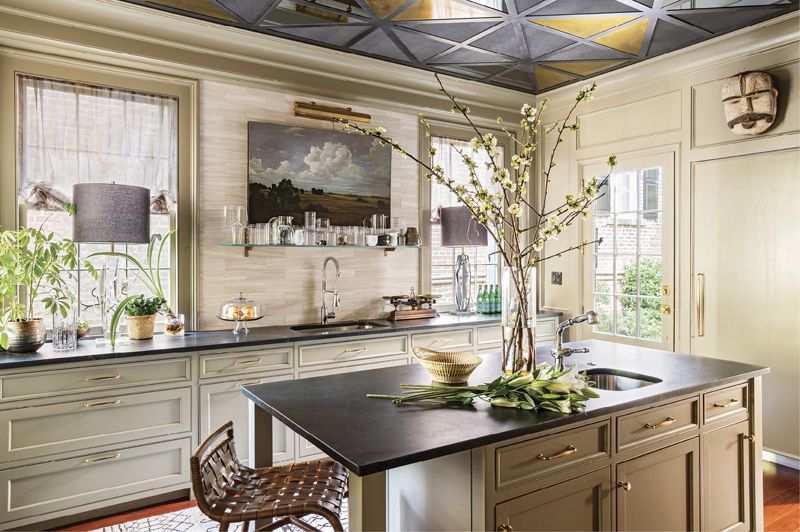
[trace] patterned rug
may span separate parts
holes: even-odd
[[[145,518],[95,530],[94,532],[214,532],[218,530],[218,524],[201,513],[196,506],[186,509]],[[314,515],[309,515],[302,519],[312,526],[324,532],[332,532],[332,528],[324,518]],[[344,530],[348,531],[347,499],[344,499],[342,508],[341,517]],[[278,529],[284,532],[303,532],[300,528],[290,525]],[[240,532],[242,529],[240,524],[235,524],[230,527],[230,532]]]

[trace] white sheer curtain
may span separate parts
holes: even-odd
[[[71,198],[72,184],[84,182],[113,182],[146,187],[151,190],[152,212],[165,212],[177,199],[177,137],[178,103],[177,98],[21,75],[18,79],[19,123],[19,160],[21,181],[20,196],[32,208],[52,208]]]

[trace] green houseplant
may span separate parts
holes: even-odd
[[[11,352],[34,352],[44,344],[46,333],[43,317],[36,315],[35,303],[40,302],[44,305],[45,310],[52,314],[58,313],[65,317],[74,303],[74,297],[68,282],[70,276],[63,273],[75,269],[79,262],[77,246],[73,242],[58,235],[40,228],[25,227],[15,230],[7,230],[0,233],[0,347]],[[85,267],[94,278],[97,273],[88,261],[83,261]]]
[[[168,305],[159,274],[162,257],[166,244],[176,231],[172,230],[163,235],[157,234],[152,236],[149,243],[144,264],[133,256],[127,253],[112,251],[92,253],[88,258],[107,256],[125,259],[133,268],[134,275],[141,281],[150,292],[151,296],[148,301],[157,300],[161,301],[153,315],[163,308],[168,319],[174,317],[174,313]],[[140,302],[144,299],[144,294],[130,295],[118,303],[114,311],[110,325],[110,339],[112,346],[116,345],[116,331],[118,323],[128,307],[132,302],[137,301],[134,305],[132,312],[138,312],[145,308],[145,303]],[[150,328],[150,335],[143,338],[151,338],[154,325],[154,319]],[[142,315],[134,314],[128,314],[135,318]],[[136,339],[132,334],[131,338]]]
[[[124,308],[128,326],[129,337],[134,340],[148,339],[153,337],[156,313],[160,312],[166,303],[166,299],[159,297],[146,297],[142,295],[138,295],[131,299]]]

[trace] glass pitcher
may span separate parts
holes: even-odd
[[[276,216],[279,235],[279,243],[283,245],[294,245],[294,229],[292,224],[293,220],[293,216]]]

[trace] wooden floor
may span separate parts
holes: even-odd
[[[800,471],[782,466],[769,462],[764,462],[764,512],[765,532],[800,532]],[[156,506],[80,524],[63,530],[84,532],[175,511],[192,506],[194,502],[184,501]]]

